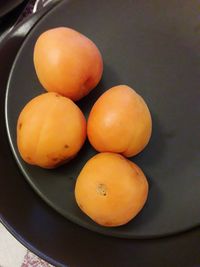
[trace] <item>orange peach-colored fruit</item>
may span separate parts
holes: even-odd
[[[51,92],[40,95],[28,102],[21,112],[17,124],[17,144],[21,156],[27,163],[45,168],[53,168],[68,161],[76,155],[81,148],[86,138],[86,121],[84,116],[78,106],[71,100],[56,93]]]
[[[93,220],[97,223],[104,226],[117,226],[125,224],[135,217],[143,207],[147,199],[148,193],[148,182],[142,170],[135,164],[125,158],[121,155],[113,153],[99,153],[88,161],[83,168],[77,179],[75,189],[75,195],[76,201],[81,210]]]
[[[92,41],[82,34],[72,29],[64,27],[60,27],[58,28],[50,29],[40,35],[36,42],[34,50],[34,66],[39,80],[46,90],[56,92],[73,100],[76,101],[80,99],[86,95],[97,85],[101,78],[103,70],[103,64],[102,57],[98,48]]]
[[[142,97],[136,93],[133,89],[125,85],[119,85],[107,90],[95,103],[91,111],[88,120],[87,133],[90,142],[95,149],[100,152],[111,152],[120,153],[127,157],[130,157],[135,155],[142,151],[149,141],[152,130],[152,122],[150,113],[148,108]]]

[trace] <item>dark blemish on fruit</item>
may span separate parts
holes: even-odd
[[[104,225],[107,226],[112,226],[112,223],[108,222],[104,222]]]
[[[63,147],[67,149],[68,148],[70,147],[66,144],[66,145]]]
[[[56,97],[60,97],[60,95],[59,94],[55,94]]]
[[[22,125],[22,123],[19,123],[19,131],[21,129]]]
[[[88,78],[87,78],[83,85],[83,88],[88,88],[90,86],[92,78],[91,80],[91,77],[90,77]]]
[[[136,168],[135,171],[136,175],[139,175],[140,174],[138,170]]]
[[[58,162],[58,158],[53,158],[52,160],[56,162],[57,160]]]
[[[28,155],[27,160],[31,161],[31,159]]]
[[[98,193],[103,196],[106,196],[107,194],[107,189],[105,185],[103,184],[99,184],[97,188]]]

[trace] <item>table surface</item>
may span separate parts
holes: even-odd
[[[11,235],[7,230],[1,223],[0,226],[0,267],[54,267],[38,257],[34,254],[29,251]]]

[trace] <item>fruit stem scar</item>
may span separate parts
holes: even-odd
[[[105,185],[103,184],[98,184],[97,189],[97,191],[100,195],[105,196],[107,195],[107,189]]]

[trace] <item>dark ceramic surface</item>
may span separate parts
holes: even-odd
[[[162,236],[179,232],[194,227],[200,223],[200,185],[199,172],[200,126],[199,121],[200,107],[199,103],[200,95],[200,66],[199,47],[197,2],[182,1],[182,8],[174,1],[161,1],[159,5],[152,1],[127,1],[119,0],[95,2],[88,0],[83,1],[67,1],[52,11],[40,21],[28,36],[19,52],[12,69],[8,86],[6,105],[7,122],[10,140],[17,161],[24,175],[39,195],[55,209],[67,218],[89,229],[109,235],[131,238],[145,238]],[[97,98],[104,91],[114,85],[125,83],[133,87],[147,101],[153,117],[153,134],[149,146],[138,156],[132,159],[143,169],[149,179],[150,189],[147,204],[140,214],[127,225],[115,228],[105,228],[97,225],[84,215],[78,208],[74,199],[74,186],[76,178],[86,162],[95,152],[87,142],[75,160],[57,169],[51,171],[27,165],[20,159],[16,146],[16,124],[18,115],[25,104],[32,98],[40,93],[44,92],[37,79],[33,66],[32,57],[34,44],[39,34],[45,30],[57,26],[66,26],[74,28],[88,36],[97,44],[101,51],[104,59],[104,74],[99,86],[88,96],[78,103],[86,116]]]
[[[13,235],[32,251],[57,266],[90,267],[97,267],[108,266],[119,267],[123,266],[128,267],[152,266],[157,267],[195,267],[200,266],[199,252],[200,232],[199,228],[172,237],[153,240],[131,240],[106,237],[89,231],[70,222],[56,212],[44,203],[34,192],[24,179],[16,164],[11,152],[7,141],[4,117],[4,107],[5,87],[13,59],[23,40],[28,28],[40,17],[40,13],[28,20],[24,25],[20,26],[13,32],[9,36],[5,42],[0,44],[0,57],[1,61],[0,68],[1,73],[0,80],[0,106],[1,110],[0,123],[1,130],[0,135],[1,148],[0,153],[0,164],[1,168],[0,175],[0,219]]]

